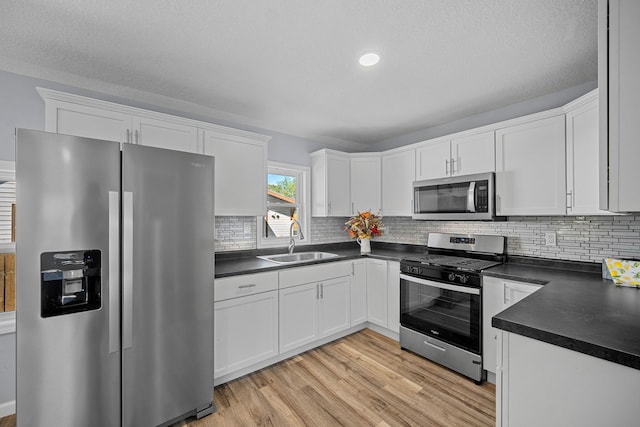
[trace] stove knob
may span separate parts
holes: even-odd
[[[468,281],[469,277],[468,275],[460,275],[460,281],[463,285],[464,284]]]
[[[453,273],[449,273],[448,278],[448,280],[454,282],[452,281],[456,281],[455,280],[456,275]]]

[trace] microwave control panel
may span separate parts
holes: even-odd
[[[476,183],[475,200],[475,206],[476,212],[489,212],[489,185],[488,181],[479,181]]]

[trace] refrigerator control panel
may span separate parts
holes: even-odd
[[[43,318],[100,309],[101,305],[101,252],[97,250],[79,250],[75,251],[68,251],[46,252],[41,254],[41,314]]]

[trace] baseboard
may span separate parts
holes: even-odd
[[[15,400],[13,401],[6,402],[4,403],[0,403],[0,418],[15,414],[16,410],[16,402]]]

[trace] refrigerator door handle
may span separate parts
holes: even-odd
[[[133,272],[133,192],[123,192],[123,250],[122,248],[123,277],[123,350],[133,347]]]
[[[109,325],[109,353],[113,353],[119,351],[120,345],[120,318],[119,314],[120,298],[120,250],[119,246],[120,232],[119,214],[120,210],[119,201],[119,192],[115,191],[109,191],[109,241],[108,258],[109,266],[108,270],[109,274],[109,282],[108,286],[109,296],[109,315],[108,319]]]

